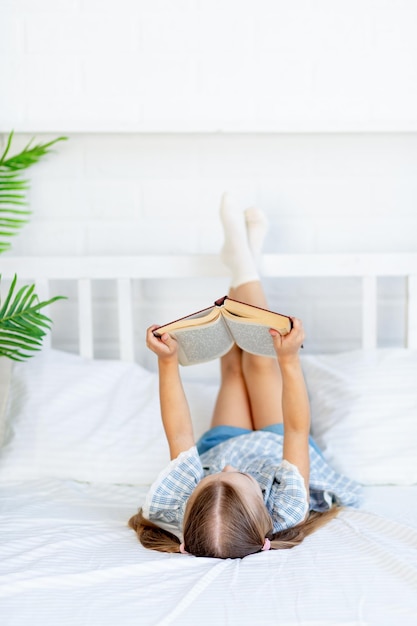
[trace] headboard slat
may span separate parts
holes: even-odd
[[[40,302],[48,300],[50,297],[50,289],[49,280],[44,277],[35,280],[36,288],[36,293]],[[47,332],[44,337],[43,342],[43,346],[48,348],[52,346],[51,332]],[[46,306],[41,312],[42,314],[47,316],[51,318],[50,306]]]
[[[83,278],[78,280],[78,307],[79,329],[79,351],[81,356],[88,358],[94,358],[93,335],[93,324],[92,301],[92,293],[91,280]]]
[[[119,332],[120,354],[120,359],[123,361],[134,362],[135,358],[134,347],[133,317],[132,312],[132,295],[131,280],[127,278],[122,278],[117,280],[118,298],[118,312]]]
[[[406,337],[407,347],[411,349],[417,349],[417,274],[408,276],[407,283],[407,299],[406,322]]]
[[[364,276],[362,279],[362,349],[375,349],[377,346],[377,278],[374,276]]]

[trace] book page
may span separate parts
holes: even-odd
[[[178,341],[179,347],[179,361],[181,365],[189,365],[206,362],[222,356],[228,352],[233,345],[234,341],[226,324],[220,315],[217,320],[206,326],[193,327],[174,331],[169,334]]]
[[[213,306],[194,313],[164,325],[157,329],[156,332],[157,336],[167,332],[171,334],[173,330],[195,326],[199,326],[210,322],[214,319],[218,318],[220,314],[219,307]]]
[[[263,326],[246,320],[243,322],[238,320],[238,318],[233,319],[233,316],[228,316],[226,321],[237,345],[243,350],[250,353],[263,356],[276,357],[272,338],[269,332],[269,326]]]
[[[289,317],[272,311],[234,300],[230,298],[226,298],[222,310],[223,315],[228,319],[232,319],[238,317],[242,318],[245,322],[249,320],[255,323],[261,324],[277,330],[282,334],[287,334],[291,328],[291,321]]]

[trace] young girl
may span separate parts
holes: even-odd
[[[170,450],[171,462],[152,485],[141,511],[128,521],[145,547],[161,551],[222,558],[238,558],[269,549],[290,548],[336,515],[340,507],[358,504],[359,486],[331,469],[309,434],[310,424],[309,403],[298,352],[305,338],[301,321],[293,318],[293,329],[284,337],[274,330],[269,330],[277,358],[262,357],[243,352],[235,345],[221,360],[221,384],[214,410],[210,430],[195,444],[190,412],[180,379],[176,341],[166,333],[159,339],[153,335],[156,325],[147,330],[147,345],[158,357],[161,415]],[[266,230],[266,218],[257,208],[238,213],[231,205],[229,195],[222,198],[221,213],[225,239],[222,256],[232,275],[229,297],[267,309],[265,296],[259,279],[257,264]]]

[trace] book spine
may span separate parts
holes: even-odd
[[[214,304],[215,306],[219,307],[223,306],[225,301],[228,297],[227,295],[215,301]]]

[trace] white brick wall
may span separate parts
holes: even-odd
[[[2,0],[0,8],[2,31],[0,50],[2,89],[7,96],[0,102],[0,129],[59,131],[226,130],[417,130],[417,83],[415,79],[417,44],[415,33],[417,6],[414,0],[248,0],[105,0]]]
[[[373,134],[226,135],[180,134],[84,134],[70,135],[68,141],[57,144],[52,154],[30,170],[32,186],[29,196],[33,213],[32,222],[14,242],[14,254],[112,254],[204,252],[217,252],[221,233],[217,216],[220,196],[224,190],[230,190],[243,208],[257,203],[269,214],[271,230],[266,243],[266,252],[395,252],[415,250],[417,243],[416,178],[417,136],[413,134]],[[28,143],[31,135],[20,134],[15,137],[15,150]],[[53,136],[38,134],[38,140],[47,141]]]
[[[290,3],[277,0],[118,0],[3,0],[0,4],[1,37],[0,42],[0,144],[12,127],[16,132],[16,149],[34,136],[43,140],[67,133],[70,139],[31,171],[33,220],[14,242],[13,254],[107,254],[216,252],[222,233],[216,216],[222,191],[232,190],[242,208],[256,203],[266,211],[272,224],[265,251],[300,252],[378,252],[415,251],[417,247],[416,172],[417,160],[416,3],[412,0],[295,0]],[[272,307],[304,317],[311,339],[311,349],[343,349],[357,346],[359,334],[358,307],[359,284],[354,279],[343,285],[324,280],[311,285],[281,281],[267,284]],[[138,309],[138,347],[143,345],[143,326],[152,321],[162,321],[207,304],[226,290],[225,281],[209,281],[203,285],[173,284],[144,285],[147,310]],[[402,323],[403,284],[387,279],[380,284],[381,333],[387,346],[398,340]],[[110,284],[97,291],[97,332],[101,338],[116,319]],[[72,348],[75,326],[70,302],[56,305],[56,326],[61,346]],[[98,352],[112,354],[112,344],[102,340]],[[339,324],[328,322],[335,307],[339,310]]]

